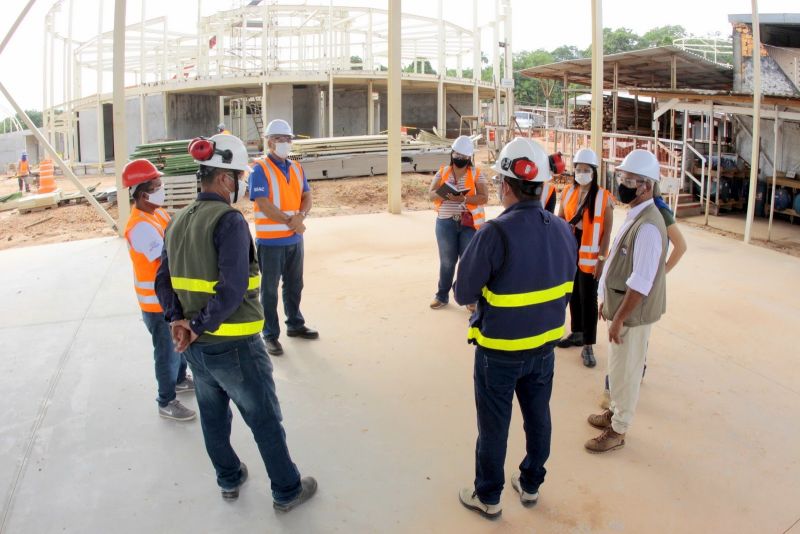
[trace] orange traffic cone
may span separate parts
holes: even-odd
[[[40,194],[54,192],[56,189],[56,185],[54,177],[54,165],[52,160],[41,160],[39,168],[39,184],[38,193]]]

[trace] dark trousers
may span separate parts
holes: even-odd
[[[270,246],[258,245],[258,260],[262,278],[261,285],[261,300],[265,317],[263,333],[264,337],[276,339],[280,336],[280,327],[277,309],[278,299],[278,286],[282,279],[282,296],[287,328],[292,331],[302,328],[306,323],[300,311],[300,305],[303,286],[303,272],[304,252],[303,241],[294,245],[278,246]]]
[[[272,374],[273,368],[260,335],[254,335],[247,338],[211,344],[192,343],[187,352],[187,359],[194,375],[196,396],[206,448],[216,473],[218,485],[224,489],[236,488],[241,476],[241,463],[230,443],[232,414],[229,401],[234,402],[254,436],[271,482],[272,495],[275,502],[286,503],[295,498],[301,490],[299,473],[289,454],[278,400]]]
[[[162,313],[148,312],[142,312],[144,322],[151,336],[154,350],[154,362],[155,372],[158,388],[157,403],[163,407],[176,398],[175,384],[186,380],[187,361],[183,354],[179,354],[175,352],[169,327]]]
[[[449,303],[449,294],[452,288],[457,263],[476,231],[473,227],[462,226],[460,222],[451,218],[445,219],[436,218],[435,231],[439,253],[440,263],[438,289],[435,296],[436,300],[445,303]]]
[[[20,176],[19,175],[18,180],[19,192],[23,192],[23,186],[26,192],[30,192],[30,187],[27,176]]]
[[[576,273],[573,290],[569,304],[572,332],[582,332],[585,345],[592,345],[596,344],[598,314],[598,283],[593,274],[587,274],[578,268]],[[581,231],[576,229],[576,237],[580,248]]]
[[[475,490],[481,501],[486,504],[498,504],[505,480],[504,467],[514,393],[516,393],[523,419],[526,439],[526,455],[519,467],[521,472],[520,483],[525,492],[535,493],[544,480],[546,472],[544,465],[550,455],[551,423],[549,404],[554,370],[554,354],[552,349],[543,354],[514,359],[494,355],[478,346],[475,353],[474,381],[478,428],[478,436],[476,448],[476,467]]]

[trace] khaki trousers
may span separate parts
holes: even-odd
[[[643,325],[635,327],[623,327],[621,332],[622,344],[610,343],[608,365],[608,369],[611,403],[610,408],[613,413],[612,422],[612,427],[615,432],[622,434],[626,433],[631,424],[638,400],[650,334],[652,325]]]

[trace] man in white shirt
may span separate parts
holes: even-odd
[[[618,168],[619,199],[632,207],[615,239],[600,280],[598,292],[600,316],[608,321],[608,331],[610,344],[608,369],[611,398],[610,410],[588,417],[589,424],[604,431],[600,435],[586,442],[585,447],[589,452],[600,453],[624,447],[625,436],[632,421],[639,395],[639,390],[652,324],[656,322],[666,310],[665,261],[667,246],[666,226],[653,200],[653,188],[660,178],[659,162],[653,154],[644,150],[633,150]]]

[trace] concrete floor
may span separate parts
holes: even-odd
[[[787,217],[775,215],[773,222],[771,240],[774,244],[800,251],[800,226],[796,217],[793,224]],[[720,216],[709,215],[709,226],[713,228],[741,236],[744,235],[746,218],[744,212],[726,213]],[[766,241],[768,233],[768,218],[755,217],[752,229],[752,239]],[[685,218],[688,221],[701,226],[706,222],[703,215]]]
[[[464,342],[467,313],[462,309],[428,310],[438,274],[432,212],[399,215],[372,215],[309,219],[304,315],[323,333],[319,342],[285,340],[286,355],[273,361],[291,451],[302,472],[318,477],[321,491],[313,501],[288,515],[273,514],[265,473],[248,429],[235,414],[233,443],[252,474],[237,503],[222,502],[202,442],[199,422],[180,424],[157,417],[151,348],[132,293],[130,267],[124,242],[110,238],[3,251],[0,255],[0,294],[4,356],[0,360],[0,386],[5,393],[0,409],[0,479],[3,524],[7,533],[272,532],[785,532],[800,533],[800,418],[800,368],[793,333],[800,315],[800,259],[685,227],[690,252],[669,279],[668,315],[655,327],[639,409],[624,449],[601,457],[585,453],[582,442],[596,434],[584,418],[596,410],[606,362],[606,343],[597,346],[598,368],[584,369],[577,350],[559,351],[552,406],[554,428],[552,453],[538,506],[524,510],[509,487],[503,496],[503,519],[491,523],[460,507],[456,490],[471,483],[476,430],[472,386],[472,348]],[[520,414],[515,408],[507,465],[509,477],[524,451]]]

